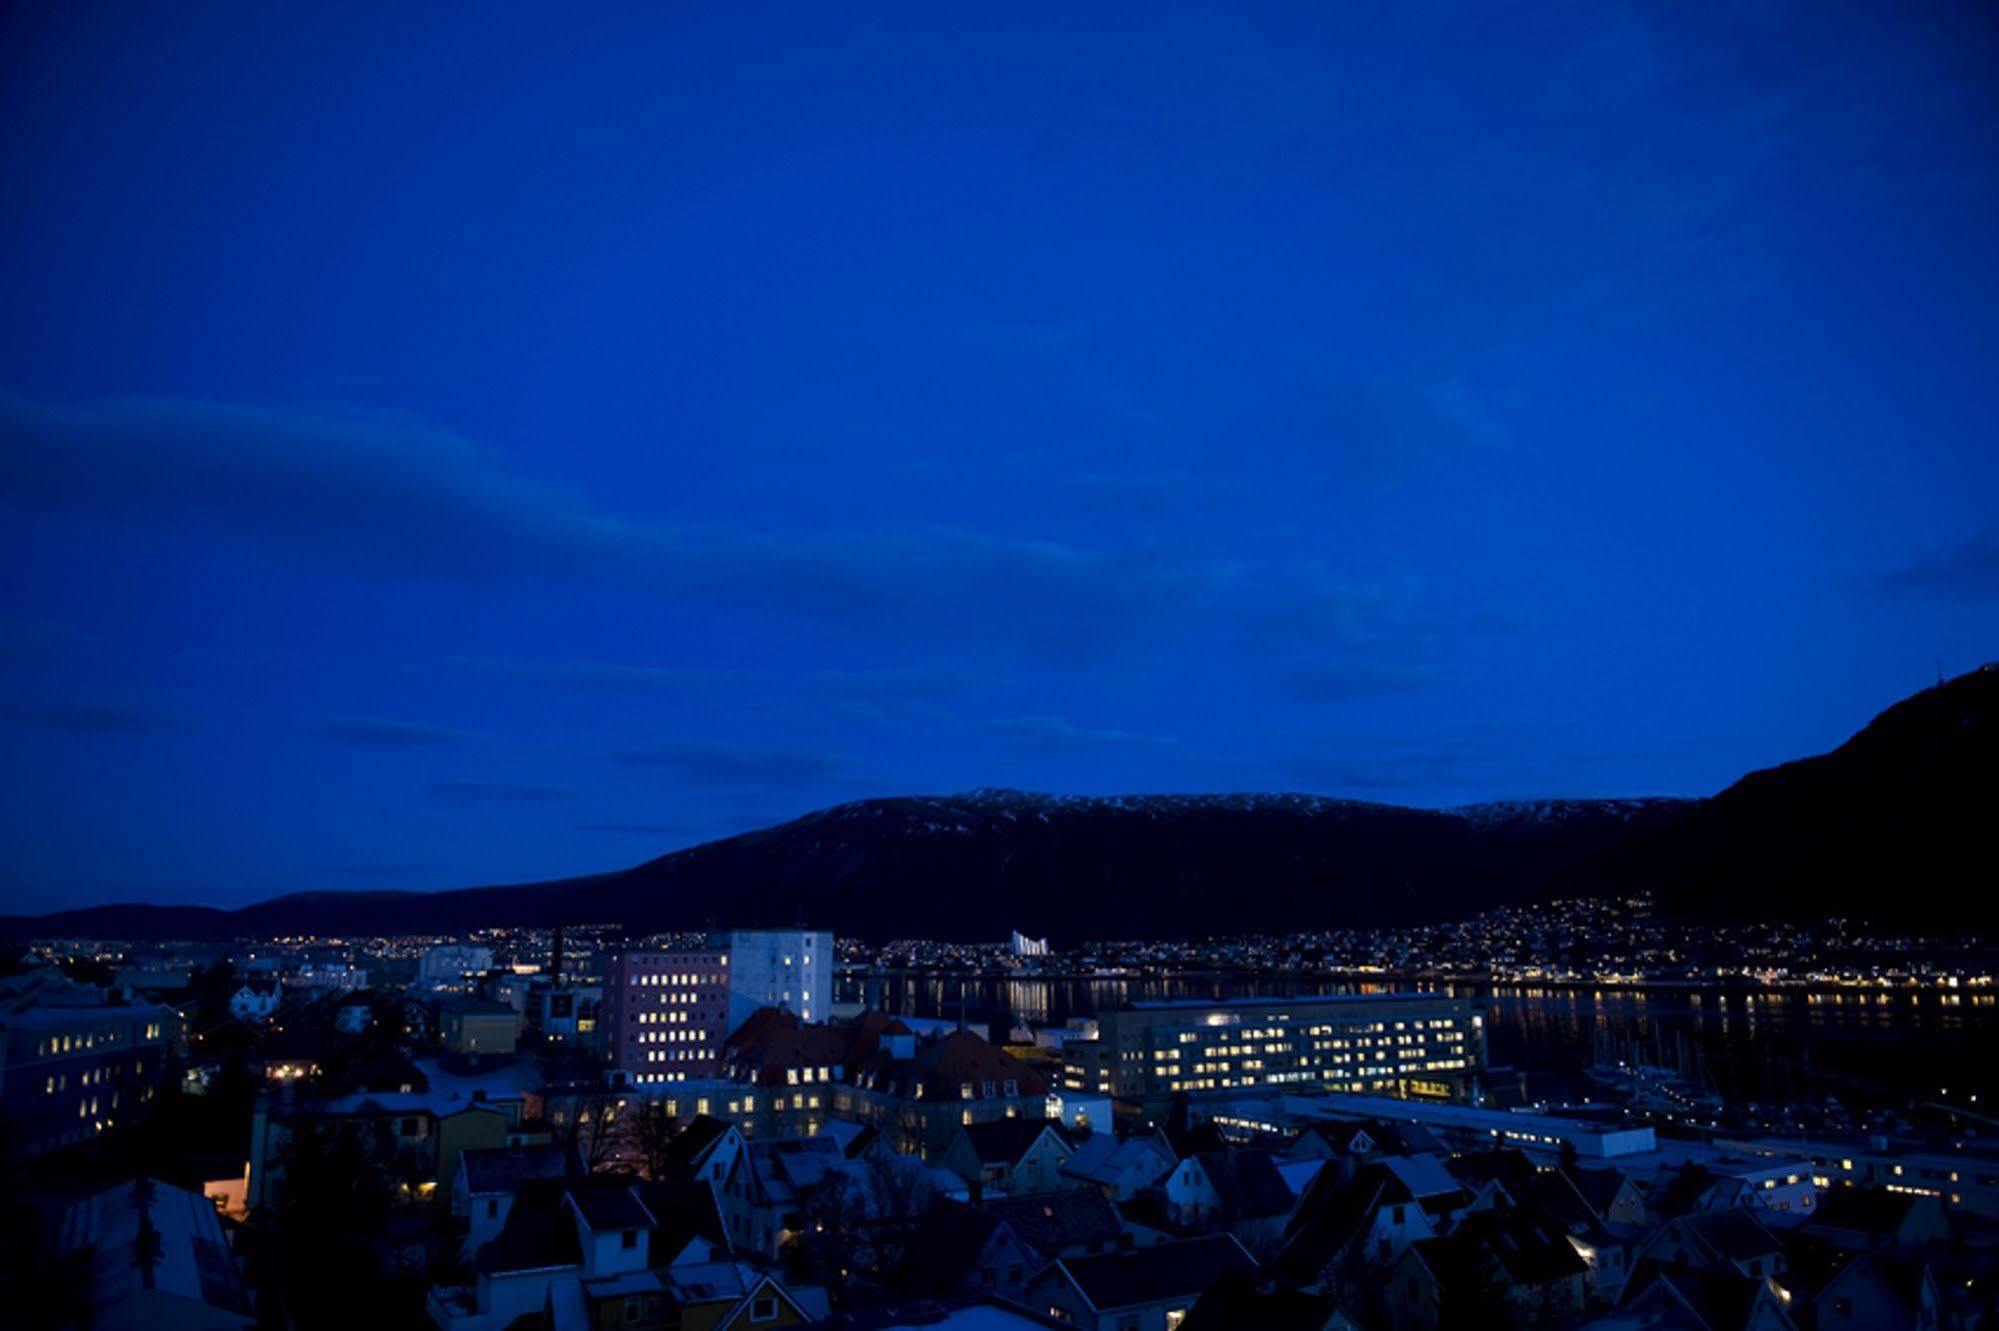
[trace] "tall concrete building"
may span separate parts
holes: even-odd
[[[701,947],[623,952],[613,960],[606,983],[603,1018],[608,1056],[635,1084],[650,1085],[716,1077],[724,1041],[751,1015],[764,1007],[783,1008],[807,1022],[823,1022],[832,1015],[833,937],[831,933],[793,930],[734,930],[714,935]]]
[[[834,941],[832,933],[795,930],[734,930],[727,935],[730,970],[730,1027],[731,1031],[761,1007],[779,1007],[795,1013],[806,1023],[823,1022],[831,1018]]]

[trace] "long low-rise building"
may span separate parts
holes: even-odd
[[[1273,1091],[1196,1103],[1194,1117],[1211,1121],[1227,1136],[1238,1141],[1273,1143],[1289,1141],[1303,1130],[1326,1122],[1416,1124],[1445,1151],[1470,1154],[1497,1148],[1519,1151],[1542,1168],[1560,1165],[1566,1150],[1590,1165],[1608,1165],[1644,1183],[1699,1165],[1705,1173],[1711,1203],[1746,1208],[1780,1221],[1803,1220],[1814,1208],[1825,1185],[1804,1153],[1794,1148],[1751,1151],[1741,1143],[1692,1141],[1658,1137],[1652,1127],[1593,1117],[1577,1117],[1333,1092],[1296,1094]]]
[[[1213,1120],[1226,1134],[1239,1138],[1287,1138],[1310,1124],[1328,1121],[1414,1123],[1426,1129],[1441,1142],[1457,1151],[1511,1147],[1533,1156],[1557,1156],[1566,1145],[1586,1159],[1615,1159],[1656,1153],[1659,1144],[1652,1127],[1604,1123],[1596,1121],[1350,1093],[1327,1093],[1314,1095],[1270,1095],[1213,1102],[1199,1107],[1196,1116]]]
[[[1859,1187],[1938,1198],[1948,1210],[1999,1218],[1999,1152],[1979,1144],[1961,1142],[1953,1149],[1929,1149],[1914,1143],[1877,1137],[1769,1138],[1726,1140],[1727,1148],[1745,1155],[1775,1159],[1808,1158],[1822,1188]]]
[[[1448,1101],[1460,1098],[1484,1061],[1483,1020],[1469,1001],[1444,995],[1399,993],[1137,1003],[1100,1014],[1096,1039],[1070,1040],[1062,1046],[1065,1091],[1112,1096],[1149,1112],[1176,1098],[1268,1087],[1321,1088]]]

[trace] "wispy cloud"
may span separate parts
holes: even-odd
[[[179,718],[147,709],[119,705],[90,703],[43,703],[0,706],[0,716],[20,725],[73,735],[143,735],[176,728],[185,723]]]
[[[71,626],[47,621],[0,617],[0,663],[45,662],[56,658],[75,639]]]
[[[1440,686],[1446,677],[1441,667],[1430,663],[1375,661],[1362,659],[1331,659],[1298,664],[1279,671],[1276,681],[1281,694],[1302,702],[1336,702],[1426,690]]]
[[[733,787],[809,786],[827,781],[846,773],[850,763],[840,755],[802,749],[709,743],[669,742],[647,747],[619,751],[612,755],[614,761],[630,765],[660,768],[689,783]]]
[[[653,838],[668,838],[688,835],[688,829],[685,825],[638,823],[607,822],[578,824],[576,830],[587,833],[608,835]]]
[[[1142,634],[1170,634],[1259,614],[1285,616],[1346,591],[1324,568],[1217,557],[1163,540],[1102,546],[920,522],[831,531],[666,523],[621,517],[510,469],[500,458],[459,435],[401,417],[321,414],[186,401],[122,401],[59,409],[0,397],[0,504],[34,512],[78,513],[134,524],[160,524],[249,543],[258,554],[314,561],[350,573],[443,580],[577,582],[826,625],[843,630],[939,642],[974,640],[1015,650],[1102,654]],[[509,668],[602,687],[671,689],[685,683],[675,667],[559,660]]]
[[[1999,531],[1988,531],[1955,547],[1928,555],[1878,577],[1876,589],[1892,596],[1912,596],[1970,600],[1999,597]]]
[[[400,748],[436,747],[458,744],[467,738],[465,732],[441,726],[368,717],[333,718],[312,731],[316,738],[335,743],[363,747]]]
[[[612,692],[678,694],[723,677],[723,672],[700,667],[669,666],[593,660],[515,660],[491,658],[461,658],[460,664],[480,670],[565,687]]]
[[[1092,728],[1078,725],[1064,717],[1056,715],[1027,715],[996,720],[990,724],[991,730],[1033,750],[1052,753],[1070,753],[1112,750],[1124,752],[1165,752],[1177,749],[1181,743],[1177,738],[1136,733],[1114,728]]]
[[[430,796],[439,803],[466,806],[499,806],[551,804],[575,798],[578,792],[570,788],[473,780],[456,780],[436,783],[429,787]]]

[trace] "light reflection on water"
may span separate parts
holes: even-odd
[[[1577,1093],[1581,1072],[1605,1045],[1670,1065],[1705,1058],[1705,1070],[1724,1092],[1736,1098],[1767,1099],[1831,1093],[1866,1099],[1871,1091],[1933,1091],[1944,1068],[1961,1093],[1999,1090],[1999,1081],[1983,1084],[1999,1066],[1999,997],[1989,993],[1594,989],[1583,987],[1505,988],[1437,983],[1393,983],[1309,977],[1193,975],[1036,979],[893,973],[865,980],[867,997],[891,1011],[912,1017],[958,1019],[1003,1036],[1006,1024],[1058,1025],[1130,1002],[1181,999],[1425,991],[1451,993],[1479,1000],[1485,1007],[1490,1061],[1544,1073],[1551,1093]],[[838,997],[851,1002],[864,997],[862,977],[842,975]]]

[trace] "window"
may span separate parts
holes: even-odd
[[[498,1201],[489,1199],[486,1203],[486,1215],[488,1219],[492,1219],[497,1218],[498,1208]]]
[[[752,1323],[770,1322],[776,1320],[778,1313],[778,1301],[774,1294],[760,1294],[752,1300],[751,1319]]]
[[[624,1250],[634,1250],[638,1245],[639,1231],[632,1229],[621,1231],[621,1245]]]

